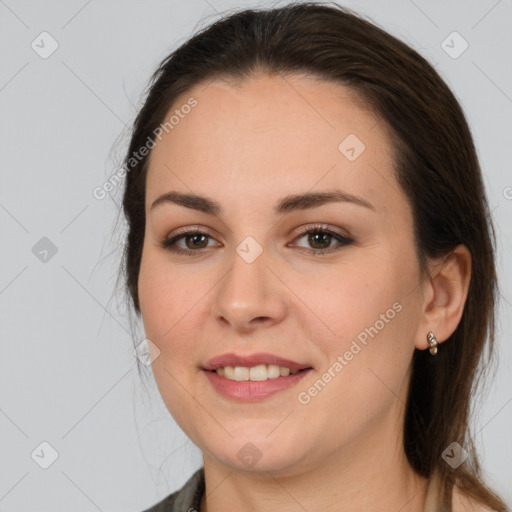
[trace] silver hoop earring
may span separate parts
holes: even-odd
[[[437,348],[439,343],[434,333],[433,332],[429,332],[427,336],[427,340],[428,340],[430,346],[429,350],[432,355],[436,355],[437,353],[438,348]]]

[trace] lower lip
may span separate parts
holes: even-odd
[[[308,374],[312,368],[300,371],[296,374],[284,377],[282,376],[272,379],[268,379],[264,381],[237,381],[225,378],[212,371],[203,371],[214,389],[221,395],[232,400],[244,402],[252,402],[262,400],[277,393],[288,389],[294,386]]]

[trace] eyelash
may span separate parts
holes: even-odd
[[[340,250],[342,247],[347,246],[353,243],[353,239],[339,234],[331,230],[327,227],[323,225],[315,225],[304,229],[300,232],[297,238],[301,238],[306,235],[311,234],[326,234],[331,236],[340,242],[340,245],[323,249],[310,249],[312,255],[322,255]],[[193,256],[197,256],[207,248],[203,248],[194,250],[190,249],[183,249],[175,246],[177,241],[188,236],[195,235],[205,235],[210,238],[212,237],[198,228],[194,228],[164,240],[158,244],[164,249],[179,254]]]

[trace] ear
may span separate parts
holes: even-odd
[[[416,348],[423,350],[429,347],[427,335],[430,330],[434,333],[439,343],[445,341],[457,328],[462,316],[471,278],[471,255],[467,247],[461,244],[457,247],[447,256],[430,264],[430,270],[431,274],[423,286],[424,290],[423,296],[422,317],[416,335],[415,344]]]

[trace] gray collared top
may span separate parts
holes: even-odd
[[[181,488],[143,512],[199,512],[200,504],[205,488],[204,467],[200,467]]]

